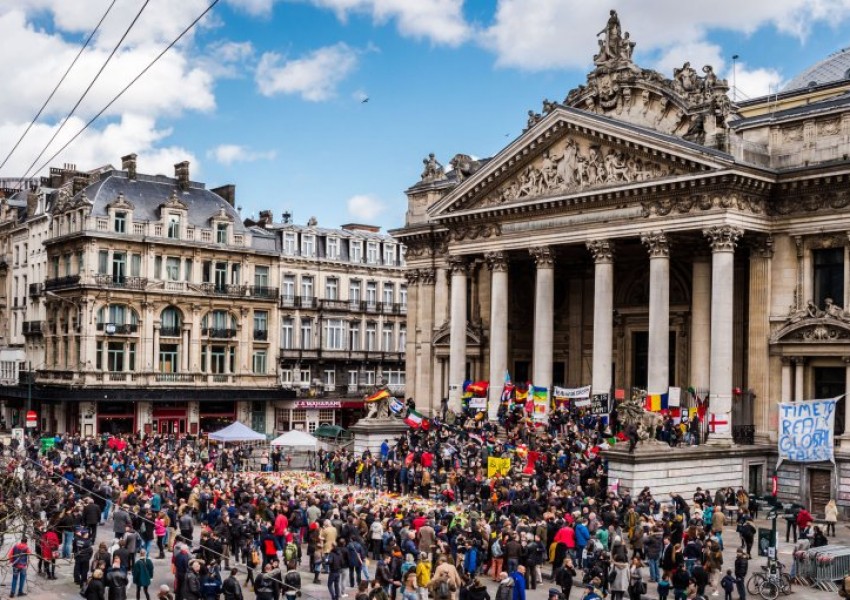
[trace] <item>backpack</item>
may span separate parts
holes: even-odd
[[[449,583],[447,579],[441,579],[437,587],[437,592],[436,597],[441,599],[450,598],[451,596],[451,591]]]
[[[294,560],[297,560],[298,552],[298,548],[296,544],[291,542],[286,545],[284,552],[284,557],[287,562]]]

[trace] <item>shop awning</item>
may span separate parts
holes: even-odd
[[[254,431],[242,423],[237,421],[222,429],[209,435],[210,440],[226,442],[253,441],[265,441],[267,436]]]
[[[318,439],[312,435],[306,432],[298,430],[291,430],[274,439],[271,443],[272,446],[280,446],[296,448],[304,448],[315,449],[318,443]]]

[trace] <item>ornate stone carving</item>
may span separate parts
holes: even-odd
[[[106,209],[113,208],[123,210],[132,210],[135,208],[133,204],[127,200],[123,193],[119,193],[114,201],[106,205]]]
[[[554,266],[555,257],[551,248],[547,246],[541,246],[529,248],[529,252],[534,258],[537,268],[553,268]]]
[[[725,226],[717,226],[709,228],[703,230],[703,235],[708,238],[711,247],[713,252],[734,252],[737,241],[743,234],[743,230],[732,226],[723,225]]]
[[[435,284],[436,274],[436,270],[433,268],[423,268],[418,270],[418,274],[419,282],[423,285],[429,285],[433,286]]]
[[[472,240],[483,238],[489,238],[501,235],[501,225],[497,223],[480,223],[460,226],[452,230],[450,236],[453,241]]]
[[[480,205],[485,206],[495,206],[523,199],[565,193],[571,193],[600,187],[653,180],[681,172],[659,162],[649,160],[637,155],[628,155],[621,149],[611,146],[605,146],[569,137],[560,142],[556,143],[541,156],[522,170],[519,176],[491,192]]]
[[[783,216],[801,213],[813,212],[821,210],[839,210],[850,206],[850,190],[841,190],[810,194],[803,196],[784,196],[769,205],[769,214]]]
[[[168,200],[160,205],[160,209],[183,210],[188,210],[188,205],[179,198],[175,188],[172,193]]]
[[[508,270],[508,262],[507,255],[502,251],[493,251],[485,254],[485,259],[491,271],[499,271],[504,272]]]
[[[453,275],[458,274],[467,275],[469,268],[469,263],[466,257],[456,256],[450,256],[447,260],[448,267]]]
[[[817,123],[818,136],[826,136],[835,135],[840,132],[840,119],[836,118],[819,121]]]
[[[650,258],[665,258],[669,257],[669,244],[665,233],[661,231],[655,231],[641,234],[641,241],[648,249]]]
[[[733,194],[721,196],[713,196],[709,194],[695,194],[686,196],[647,199],[641,202],[644,217],[659,216],[665,216],[675,212],[683,214],[698,210],[705,211],[717,208],[724,209],[730,209],[734,208],[755,214],[765,214],[765,200],[758,196],[743,194]]]
[[[803,128],[800,126],[793,126],[793,127],[782,128],[782,136],[785,143],[802,141],[803,137]]]
[[[593,256],[595,262],[612,262],[614,257],[614,242],[607,240],[595,240],[586,242],[586,246]]]
[[[763,237],[753,238],[751,241],[751,247],[754,255],[764,258],[772,258],[774,253],[774,241],[771,235],[768,235]]]
[[[609,14],[609,18],[605,28],[596,35],[602,37],[598,40],[599,46],[599,52],[593,58],[594,63],[597,67],[614,68],[633,65],[632,58],[635,43],[630,40],[628,31],[623,34],[617,12],[612,9]]]
[[[454,170],[457,181],[460,182],[473,173],[474,160],[469,156],[464,154],[457,154],[451,159],[450,164]]]
[[[428,157],[423,160],[424,168],[421,177],[421,181],[428,182],[444,180],[447,178],[446,177],[443,166],[436,160],[434,153],[430,153]]]
[[[405,277],[408,285],[413,286],[419,281],[420,271],[416,269],[407,269],[405,272]]]

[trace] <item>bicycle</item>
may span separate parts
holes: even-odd
[[[773,570],[768,566],[762,566],[760,572],[753,573],[748,579],[746,584],[748,593],[753,595],[758,594],[767,600],[774,600],[779,594],[788,595],[792,594],[792,584],[790,576],[785,571],[785,566],[781,563],[777,562]]]

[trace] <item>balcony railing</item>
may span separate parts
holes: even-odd
[[[236,335],[236,330],[234,329],[203,328],[202,335],[207,336],[211,338],[217,338],[222,339],[231,338]]]
[[[278,288],[274,287],[260,286],[250,286],[248,289],[248,295],[253,298],[258,299],[275,299],[278,295]]]
[[[297,296],[291,295],[282,295],[280,298],[280,308],[292,308],[296,307],[297,303]]]
[[[82,383],[88,386],[109,388],[114,387],[143,387],[147,386],[163,388],[174,387],[188,387],[200,385],[244,385],[254,387],[276,388],[279,384],[275,375],[259,376],[252,374],[239,375],[231,374],[188,373],[170,373],[139,371],[98,371],[88,372],[65,370],[40,370],[35,373],[35,382],[44,384],[65,385]],[[26,379],[21,379],[20,383],[26,383]]]
[[[25,321],[22,325],[22,331],[25,336],[30,335],[43,335],[43,321]]]
[[[162,327],[160,330],[160,337],[180,337],[181,333],[180,327]]]
[[[44,286],[45,291],[55,290],[73,287],[78,285],[80,281],[80,275],[69,275],[71,276],[58,277],[46,280]]]
[[[321,300],[321,307],[326,310],[335,310],[346,311],[350,310],[350,303],[347,301],[335,299],[331,300]]]
[[[147,288],[148,282],[148,278],[118,276],[107,274],[100,274],[95,276],[95,283],[98,285],[111,288],[115,288],[135,290],[143,290]]]
[[[45,286],[41,283],[30,283],[29,286],[29,294],[30,298],[34,298],[39,297],[43,292]]]
[[[159,372],[154,374],[155,381],[169,383],[195,383],[198,374],[190,373],[163,373]]]
[[[128,335],[138,333],[138,324],[125,324],[103,323],[97,323],[96,327],[97,331],[103,331],[108,335]]]
[[[298,305],[302,308],[318,308],[318,298],[314,296],[309,296],[303,295],[298,297]]]
[[[246,294],[247,286],[237,285],[220,285],[213,283],[200,283],[200,289],[205,293],[221,296],[238,297],[244,297]]]
[[[253,339],[257,341],[268,341],[268,333],[269,333],[267,329],[255,329],[253,335]]]

